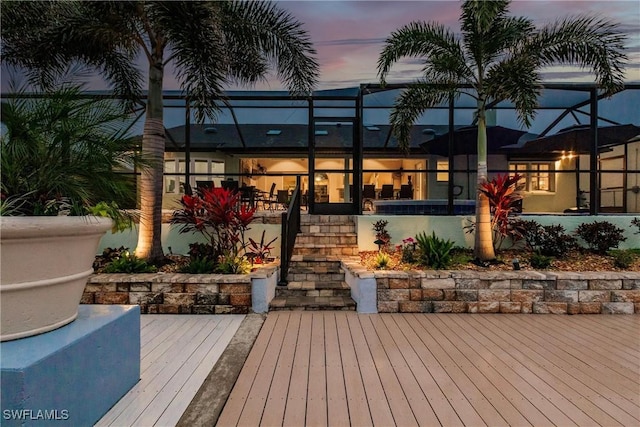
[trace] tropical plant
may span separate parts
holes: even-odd
[[[210,274],[216,271],[216,264],[213,260],[206,258],[192,258],[189,263],[180,268],[180,273],[197,274]]]
[[[618,31],[616,25],[599,17],[566,18],[537,29],[529,18],[508,16],[510,0],[467,0],[462,5],[460,37],[454,32],[437,23],[413,22],[393,32],[387,40],[378,60],[378,73],[384,85],[392,66],[405,57],[419,58],[424,75],[399,96],[391,113],[390,121],[401,149],[409,151],[411,126],[426,110],[465,93],[476,99],[476,118],[478,129],[477,183],[479,187],[487,181],[487,155],[486,110],[500,101],[509,101],[514,104],[520,121],[527,128],[535,115],[536,103],[541,90],[540,68],[556,64],[574,64],[593,71],[598,82],[605,93],[610,94],[622,88],[624,75],[623,66],[627,56],[623,53],[625,36]],[[476,210],[475,257],[486,262],[495,258],[493,243],[489,201],[484,193],[478,192]]]
[[[77,2],[13,1],[3,3],[1,19],[4,62],[26,68],[32,79],[47,84],[70,64],[79,63],[100,73],[113,87],[116,94],[128,100],[142,103],[143,76],[148,74],[145,123],[141,149],[153,164],[140,177],[141,212],[139,236],[136,255],[154,261],[163,257],[161,234],[164,138],[162,92],[166,66],[172,66],[176,71],[176,76],[199,121],[207,117],[215,119],[224,86],[231,82],[254,83],[263,78],[272,65],[287,88],[297,94],[308,94],[318,80],[318,65],[314,58],[315,52],[307,34],[293,17],[273,3],[265,1],[101,1]]]
[[[491,215],[491,224],[493,232],[493,237],[494,251],[499,250],[507,237],[511,238],[512,242],[522,239],[522,231],[519,226],[519,222],[513,217],[513,213],[518,211],[518,204],[522,201],[522,196],[518,193],[517,188],[518,182],[522,177],[517,174],[512,175],[499,175],[495,177],[490,181],[484,182],[480,185],[480,193],[485,195],[489,200]]]
[[[246,255],[250,258],[252,263],[263,263],[270,255],[270,251],[274,248],[270,245],[277,239],[277,237],[273,238],[270,242],[265,243],[265,238],[266,230],[263,230],[260,241],[259,243],[250,237]]]
[[[15,96],[1,103],[1,120],[5,130],[0,138],[1,193],[0,208],[1,215],[57,215],[65,213],[77,215],[90,214],[114,217],[121,220],[117,225],[123,229],[130,225],[118,209],[118,203],[125,203],[132,193],[133,183],[122,171],[142,164],[131,140],[123,129],[127,129],[130,117],[118,104],[106,99],[83,99],[78,96],[81,92],[81,86],[63,83],[55,90],[38,97],[27,97],[24,88],[18,89]]]
[[[388,253],[380,251],[381,252],[378,252],[374,261],[375,267],[378,269],[384,270],[385,269],[389,266],[391,262],[391,258]]]
[[[624,230],[607,221],[595,221],[591,223],[582,223],[576,228],[575,232],[587,245],[590,250],[599,254],[606,254],[610,249],[617,248],[621,242],[625,241]]]
[[[200,194],[190,195],[184,195],[180,202],[183,208],[174,211],[171,220],[171,224],[178,225],[180,233],[187,233],[192,232],[199,233],[207,239],[212,252],[209,258],[220,263],[234,261],[247,246],[244,235],[254,218],[255,208],[251,208],[241,202],[240,193],[219,187],[215,188],[202,189]]]
[[[426,266],[437,269],[446,269],[451,263],[451,252],[454,246],[454,242],[439,238],[433,231],[431,236],[426,235],[426,233],[422,232],[417,234],[416,238],[420,253],[420,263]]]
[[[104,267],[104,273],[152,273],[157,271],[157,268],[153,265],[148,264],[145,260],[139,258],[134,254],[124,251],[120,257],[114,259]]]
[[[529,260],[531,267],[538,269],[546,269],[550,267],[553,261],[553,257],[541,254],[541,253],[537,251],[532,253]]]
[[[608,252],[613,258],[614,265],[618,268],[622,269],[626,269],[630,268],[637,258],[637,254],[630,250],[613,250]]]

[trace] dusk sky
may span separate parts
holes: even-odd
[[[456,0],[433,1],[279,1],[280,5],[304,23],[313,40],[321,67],[321,80],[320,89],[347,87],[369,82],[377,82],[376,63],[385,39],[396,29],[415,20],[436,21],[458,32],[459,27],[460,2]],[[620,29],[629,36],[627,44],[630,63],[627,69],[627,81],[640,81],[640,0],[620,1],[603,0],[599,1],[528,0],[515,1],[511,5],[511,15],[530,17],[539,26],[568,16],[580,14],[605,17],[620,23]],[[577,69],[573,70],[559,67],[547,70],[544,77],[548,81],[593,81]],[[419,75],[420,65],[412,65],[407,61],[394,67],[388,81],[410,81]],[[278,82],[271,81],[265,88],[277,89],[281,87]]]
[[[434,21],[441,23],[455,31],[459,29],[458,21],[461,1],[456,0],[424,1],[348,1],[302,0],[288,1],[284,0],[277,3],[304,24],[304,28],[308,31],[317,51],[317,58],[321,66],[319,90],[357,86],[361,83],[377,83],[376,63],[385,40],[394,30],[415,20]],[[627,50],[629,61],[626,72],[626,81],[640,82],[640,0],[567,1],[563,0],[516,0],[511,5],[511,15],[529,17],[539,26],[569,16],[583,15],[605,17],[620,24],[620,30],[628,35]],[[577,69],[569,69],[564,66],[546,69],[543,75],[545,81],[578,82],[593,81],[592,77]],[[419,76],[420,64],[407,60],[394,66],[388,78],[389,82],[408,82]],[[231,87],[228,89],[256,89],[277,90],[283,88],[274,76],[268,76],[267,81],[251,88],[243,87]],[[180,89],[169,67],[165,76],[165,89]],[[94,89],[107,89],[105,85],[92,78],[90,87]],[[2,79],[2,90],[7,91],[8,73],[4,72]]]

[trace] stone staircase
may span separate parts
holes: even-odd
[[[296,240],[288,274],[289,283],[286,287],[278,286],[275,297],[270,304],[269,310],[355,310],[356,305],[350,294],[349,286],[344,282],[344,273],[339,265],[341,260],[358,254],[354,217],[349,215],[312,215],[302,214],[301,219],[301,231]]]

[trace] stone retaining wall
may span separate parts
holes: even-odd
[[[246,314],[252,311],[252,281],[272,277],[277,271],[277,265],[262,267],[256,271],[245,275],[161,273],[135,274],[97,274],[90,276],[81,301],[84,304],[121,304],[140,305],[141,313],[148,314],[158,313],[177,314]]]
[[[462,313],[606,314],[629,314],[640,313],[640,272],[559,272],[509,271],[490,272],[468,271],[415,271],[409,272],[387,271],[367,271],[353,263],[343,264],[352,274],[365,280],[373,275],[376,282],[377,312]]]

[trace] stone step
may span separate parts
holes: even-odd
[[[300,229],[301,233],[306,234],[331,233],[335,233],[339,234],[344,233],[355,233],[356,229],[355,224],[351,223],[345,224],[301,224]]]
[[[311,225],[330,224],[354,224],[356,218],[352,215],[301,215],[301,224],[304,225],[313,224]]]
[[[301,282],[307,282],[324,283],[329,282],[340,281],[344,280],[344,273],[340,272],[332,273],[293,273],[289,271],[287,278],[292,281]]]
[[[269,311],[288,310],[311,310],[315,311],[324,310],[336,310],[355,311],[356,307],[356,303],[351,297],[343,296],[291,296],[289,297],[277,297],[272,300],[269,307]]]
[[[313,235],[309,234],[299,234],[296,239],[296,245],[301,244],[315,244],[319,245],[324,244],[334,244],[353,245],[357,245],[357,234],[353,233],[346,233],[342,234],[338,233],[324,233],[320,234]]]
[[[353,256],[358,254],[358,246],[329,244],[323,245],[314,245],[306,244],[300,245],[296,244],[293,253],[296,255],[338,255]]]
[[[303,263],[291,262],[288,272],[290,274],[331,274],[342,273],[343,271],[340,266],[340,263],[336,262],[318,262],[308,265],[310,263]]]

